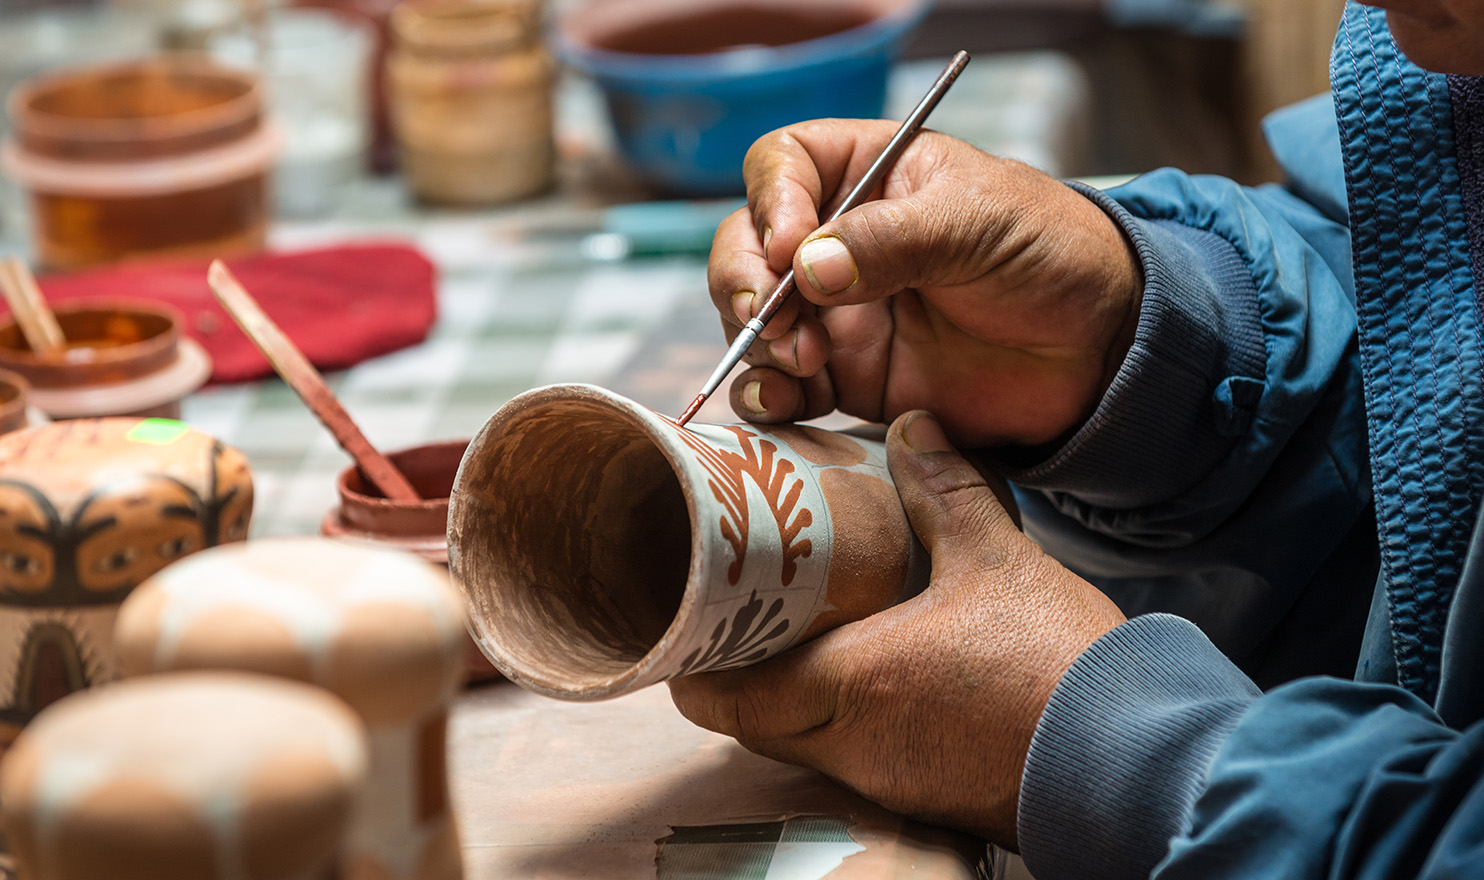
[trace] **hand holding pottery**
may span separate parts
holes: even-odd
[[[891,809],[934,823],[956,827],[1013,847],[1020,780],[1031,736],[1060,677],[1084,649],[1124,618],[1103,594],[1050,558],[1020,532],[977,470],[951,449],[938,424],[926,413],[911,413],[894,423],[887,441],[892,473],[913,527],[932,555],[933,578],[923,594],[864,620],[844,625],[793,651],[750,668],[682,678],[669,682],[677,708],[698,725],[735,737],[748,749],[788,762],[813,767]]]
[[[1026,165],[997,158],[945,135],[924,130],[885,176],[881,200],[868,201],[822,227],[840,185],[854,180],[896,129],[886,121],[824,120],[782,128],[754,143],[745,163],[750,204],[720,224],[708,267],[711,295],[730,337],[757,311],[782,274],[793,266],[800,295],[774,318],[747,360],[758,369],[740,374],[732,384],[732,408],[746,420],[769,423],[809,419],[836,410],[882,424],[913,408],[939,415],[950,438],[964,447],[1048,443],[1087,418],[1118,370],[1138,320],[1142,281],[1136,254],[1112,219],[1090,199]]]
[[[536,692],[568,699],[597,699],[619,695],[679,675],[754,663],[825,631],[895,604],[926,584],[925,557],[914,539],[891,481],[880,441],[807,427],[693,424],[687,428],[599,387],[560,384],[522,394],[495,414],[469,446],[449,500],[449,564],[456,583],[465,591],[474,639],[505,676]]]

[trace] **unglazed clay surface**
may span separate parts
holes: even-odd
[[[0,437],[0,744],[8,743],[32,716],[62,696],[117,675],[110,639],[119,602],[142,580],[179,558],[202,548],[246,537],[253,497],[249,465],[240,453],[209,436],[168,420],[92,419],[54,423]]]
[[[564,698],[591,699],[617,695],[673,676],[751,664],[832,627],[892,605],[926,583],[921,556],[887,471],[882,443],[845,434],[798,426],[698,425],[685,429],[614,394],[589,386],[552,386],[519,396],[495,415],[471,445],[455,485],[450,511],[450,565],[468,600],[475,638],[503,673],[530,689]]]
[[[188,673],[147,678],[75,695],[48,709],[20,738],[0,769],[0,794],[7,834],[24,876],[36,880],[302,880],[323,876],[338,852],[356,790],[366,772],[367,750],[362,725],[344,704],[316,687],[240,673]]]
[[[321,685],[350,703],[368,726],[371,772],[347,834],[344,876],[350,880],[457,880],[462,874],[457,833],[449,805],[444,764],[447,710],[462,679],[463,611],[444,569],[406,553],[318,539],[265,539],[201,554],[154,575],[128,598],[119,613],[115,639],[124,676],[188,669],[227,668],[283,676]]]

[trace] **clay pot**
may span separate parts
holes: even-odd
[[[19,326],[11,319],[0,325],[0,366],[24,377],[31,384],[30,402],[54,419],[111,416],[179,418],[181,400],[206,382],[211,372],[211,358],[199,344],[181,333],[181,315],[170,307],[143,302],[98,299],[61,304],[53,309],[68,345],[57,357],[41,357],[30,348]]]
[[[457,880],[463,876],[458,837],[448,798],[445,764],[447,714],[462,677],[463,610],[445,570],[406,553],[315,539],[262,539],[199,554],[157,573],[130,596],[119,613],[115,637],[123,675],[134,676],[187,669],[224,668],[282,676],[320,685],[348,702],[368,727],[372,756],[367,783],[353,816],[344,856],[345,877],[396,880]]]
[[[0,794],[7,836],[23,876],[35,880],[96,880],[107,876],[173,880],[227,877],[287,880],[329,876],[346,830],[354,794],[366,774],[367,746],[364,728],[343,703],[320,689],[286,681],[234,673],[188,673],[122,683],[69,698],[49,708],[21,738],[0,767]]]
[[[671,677],[751,664],[840,624],[869,615],[920,591],[926,582],[926,559],[909,526],[887,469],[883,444],[849,434],[796,426],[698,425],[686,429],[611,392],[585,385],[558,385],[522,394],[497,412],[470,444],[450,502],[449,557],[455,582],[464,590],[475,640],[505,675],[530,690],[566,699],[613,697]]]
[[[34,238],[40,262],[51,268],[72,268],[138,255],[188,254],[218,257],[263,247],[268,217],[266,175],[278,150],[279,134],[264,121],[261,91],[256,74],[234,70],[193,55],[175,54],[138,62],[71,69],[30,80],[14,89],[7,104],[15,138],[4,149],[4,169],[31,193]]]
[[[144,579],[180,557],[209,546],[246,538],[254,493],[246,459],[238,451],[180,423],[166,420],[102,419],[58,422],[0,436],[0,645],[10,646],[0,657],[0,749],[7,745],[39,711],[67,694],[117,677],[112,635],[119,604]]]
[[[413,504],[389,500],[353,465],[340,472],[336,482],[340,505],[327,514],[320,526],[320,534],[325,537],[408,551],[432,562],[447,564],[447,540],[448,498],[458,468],[468,444],[467,439],[430,444],[390,453],[386,456],[411,483],[423,500]],[[500,674],[472,641],[467,641],[464,650],[467,681],[476,683],[498,678]]]
[[[353,465],[341,471],[336,482],[340,505],[325,517],[320,526],[320,535],[406,550],[434,562],[445,563],[447,559],[446,533],[448,514],[448,497],[460,462],[468,445],[467,439],[429,444],[389,453],[387,457],[408,480],[423,500],[413,504],[389,500]]]
[[[416,196],[426,201],[466,205],[500,204],[549,189],[553,181],[554,161],[552,94],[556,67],[542,41],[539,28],[539,4],[533,0],[428,0],[398,4],[390,16],[395,45],[386,63],[390,118],[396,133],[403,172]]]

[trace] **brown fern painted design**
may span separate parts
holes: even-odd
[[[784,604],[782,598],[775,598],[764,613],[763,602],[753,590],[748,601],[730,620],[720,621],[713,630],[706,644],[687,655],[681,664],[679,675],[716,668],[722,665],[741,666],[760,660],[769,654],[765,644],[784,635],[791,624],[788,618],[778,619]],[[767,629],[776,618],[777,624]]]
[[[726,426],[739,440],[742,454],[714,449],[689,431],[680,430],[679,437],[697,453],[702,465],[713,478],[707,482],[725,511],[720,522],[722,534],[734,550],[734,560],[728,571],[728,581],[735,586],[740,580],[750,526],[744,479],[749,477],[762,492],[778,528],[781,544],[781,585],[789,586],[797,572],[797,559],[809,556],[812,551],[812,541],[799,538],[800,532],[812,523],[812,512],[806,508],[796,510],[805,482],[794,473],[794,462],[778,456],[776,444],[738,426]]]

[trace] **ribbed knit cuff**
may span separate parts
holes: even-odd
[[[1156,614],[1134,618],[1103,636],[1078,658],[1055,690],[1034,734],[1023,776],[1018,819],[1019,846],[1028,868],[1038,880],[1069,878],[1146,878],[1168,851],[1171,838],[1188,828],[1189,816],[1215,754],[1260,692],[1192,623],[1171,615]]]
[[[1228,454],[1248,426],[1263,388],[1266,352],[1256,290],[1249,268],[1231,244],[1215,234],[1169,221],[1138,219],[1099,190],[1077,187],[1121,225],[1142,261],[1145,283],[1136,338],[1097,409],[1063,446],[1038,464],[1017,467],[1013,460],[998,461],[1008,479],[1024,487],[1073,495],[1082,503],[1125,510],[1169,500],[1197,483]]]

